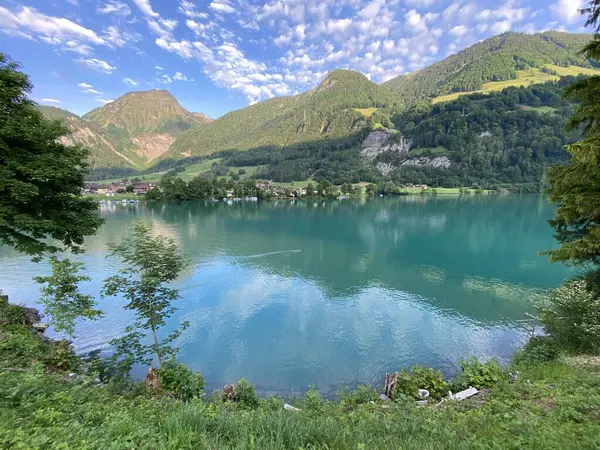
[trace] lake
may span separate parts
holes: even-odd
[[[527,313],[532,313],[544,290],[555,286],[572,273],[562,265],[551,265],[537,253],[556,246],[547,220],[552,216],[552,206],[542,196],[474,196],[466,197],[416,196],[334,201],[279,201],[222,203],[192,202],[179,205],[110,205],[100,207],[107,224],[87,242],[87,253],[79,257],[92,280],[81,289],[98,297],[103,279],[117,271],[120,262],[107,258],[106,243],[121,240],[137,217],[152,221],[155,232],[172,237],[181,247],[192,263],[176,283],[181,292],[178,311],[167,326],[171,328],[186,319],[192,323],[179,340],[179,360],[204,374],[209,390],[246,377],[263,393],[295,394],[313,384],[326,393],[361,382],[382,386],[385,373],[418,363],[436,367],[450,375],[460,357],[496,358],[505,361],[527,338]],[[50,272],[44,263],[37,264],[7,248],[1,248],[0,286],[13,302],[35,305],[39,290],[31,277]],[[79,352],[99,349],[110,351],[107,341],[118,336],[132,319],[131,313],[121,309],[122,299],[110,298],[99,301],[106,318],[78,326],[74,343]]]

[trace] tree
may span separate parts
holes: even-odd
[[[594,76],[578,81],[566,88],[565,95],[578,101],[578,106],[568,125],[568,129],[583,129],[584,139],[566,147],[572,157],[568,164],[550,168],[548,172],[549,187],[548,192],[550,200],[558,204],[555,218],[549,222],[555,230],[555,236],[560,244],[559,248],[546,252],[552,262],[561,261],[571,265],[590,264],[597,266],[600,262],[600,101],[600,76]],[[595,27],[594,39],[581,51],[587,58],[600,62],[600,0],[594,0],[589,3],[589,7],[580,12],[589,16],[586,25]]]
[[[60,121],[47,121],[27,95],[33,88],[27,76],[19,70],[20,66],[0,52],[0,242],[32,256],[38,261],[45,252],[51,253],[67,249],[76,252],[80,251],[85,236],[92,235],[103,222],[98,213],[96,203],[91,199],[83,198],[81,194],[84,187],[84,176],[89,171],[88,150],[82,147],[64,145],[61,140],[69,131]]]
[[[179,291],[168,286],[186,266],[186,262],[172,239],[162,236],[153,236],[151,225],[138,221],[134,224],[131,237],[125,239],[119,244],[110,244],[111,254],[121,259],[125,266],[120,273],[105,280],[102,295],[111,297],[121,293],[128,301],[124,308],[135,312],[135,325],[126,328],[124,336],[111,342],[115,347],[117,356],[124,356],[127,363],[143,363],[151,365],[153,353],[156,357],[160,368],[164,361],[174,356],[178,350],[170,346],[188,325],[187,321],[163,340],[159,340],[158,331],[177,309],[171,304],[179,298]],[[141,342],[148,330],[152,333],[153,343],[147,346]]]
[[[46,277],[34,277],[35,281],[42,284],[40,301],[44,306],[44,311],[50,318],[50,322],[56,331],[63,331],[73,338],[75,323],[80,318],[95,320],[103,316],[102,312],[95,308],[96,303],[93,297],[89,295],[84,295],[79,292],[79,283],[89,281],[90,277],[78,274],[84,267],[83,263],[73,262],[68,259],[60,260],[53,255],[50,259],[52,274]]]

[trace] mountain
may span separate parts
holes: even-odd
[[[404,102],[409,104],[458,92],[469,92],[481,90],[485,83],[519,79],[525,75],[530,75],[530,79],[518,84],[527,85],[559,78],[555,75],[575,75],[577,71],[561,71],[561,68],[577,67],[582,68],[579,73],[586,73],[592,66],[590,62],[577,52],[591,39],[591,35],[556,32],[552,31],[538,34],[529,34],[509,32],[487,39],[441,61],[416,72],[390,79],[383,85],[395,91]],[[494,86],[500,90],[509,85],[505,83]]]
[[[62,120],[69,127],[71,134],[62,139],[63,143],[67,145],[83,145],[91,150],[90,158],[92,167],[116,168],[131,167],[138,167],[140,164],[139,158],[134,153],[122,148],[105,132],[93,123],[83,119],[76,115],[66,110],[60,108],[49,106],[39,106],[39,108],[46,117],[53,120]]]
[[[389,115],[400,108],[398,97],[389,89],[373,83],[360,73],[346,70],[336,70],[329,73],[317,87],[307,92],[294,96],[275,98],[226,114],[214,122],[191,128],[176,139],[170,151],[165,157],[174,157],[178,158],[201,155],[208,155],[221,150],[244,150],[264,146],[283,146],[310,141],[321,141],[325,139],[340,138],[362,129],[370,123],[379,120],[389,122]]]
[[[166,153],[177,136],[195,125],[205,125],[213,120],[201,113],[192,113],[183,108],[178,102],[168,91],[160,90],[130,92],[111,102],[84,115],[83,119],[96,125],[113,139],[119,147],[133,152],[146,164]]]

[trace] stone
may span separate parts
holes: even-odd
[[[379,400],[386,401],[391,401],[391,400],[388,396],[384,394],[380,394],[379,398],[381,399]]]
[[[468,389],[462,391],[455,394],[452,394],[452,392],[449,392],[449,398],[454,400],[458,400],[458,401],[466,399],[475,395],[479,392],[476,388],[470,386]]]
[[[296,412],[301,411],[300,409],[286,403],[285,403],[283,408],[287,411],[291,411]]]
[[[424,389],[418,389],[418,393],[419,397],[423,400],[428,399],[430,395],[430,393],[428,390]]]

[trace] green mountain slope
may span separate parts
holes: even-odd
[[[194,127],[177,138],[167,156],[176,157],[207,155],[220,150],[246,150],[263,146],[284,146],[304,142],[344,137],[365,127],[372,120],[382,120],[399,106],[398,98],[391,90],[373,83],[360,73],[344,70],[337,70],[328,74],[321,84],[313,90],[291,97],[274,98],[225,115],[212,123]]]
[[[78,116],[66,110],[60,108],[49,106],[39,106],[39,108],[46,117],[53,120],[63,120],[70,130],[71,134],[63,138],[63,143],[70,145],[81,145],[90,149],[90,161],[93,168],[110,168],[141,167],[143,163],[136,154],[119,146],[106,132],[87,120],[82,119]]]
[[[536,69],[550,73],[555,72],[549,65],[555,65],[563,67],[574,66],[590,68],[591,63],[577,52],[591,39],[589,34],[573,34],[558,32],[548,32],[530,35],[522,33],[509,32],[488,39],[472,46],[435,64],[414,73],[389,80],[384,85],[395,91],[406,104],[413,104],[421,100],[442,96],[458,92],[476,91],[483,88],[484,83],[517,79],[520,71]],[[541,76],[539,82],[548,81],[547,77]]]
[[[212,119],[201,113],[192,113],[183,108],[169,92],[162,90],[130,92],[107,104],[84,115],[83,119],[95,124],[112,138],[120,148],[133,152],[143,161],[150,162],[167,152],[177,136],[195,125],[210,123]]]

